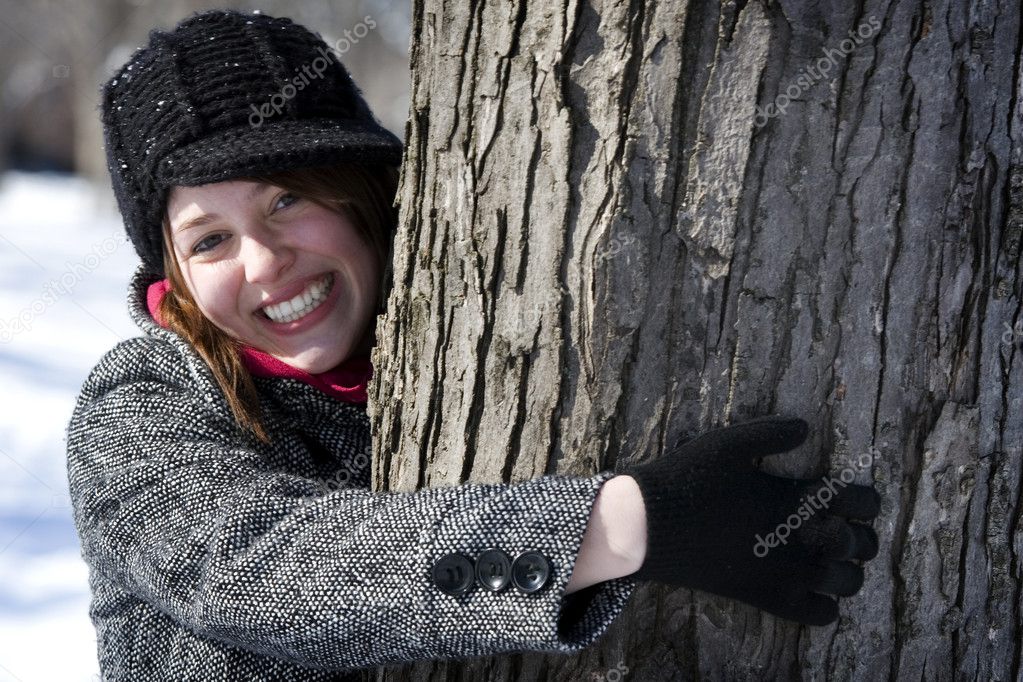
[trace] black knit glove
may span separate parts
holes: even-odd
[[[845,483],[836,476],[822,479],[792,479],[765,474],[754,468],[752,459],[791,450],[806,440],[807,422],[796,418],[766,417],[710,431],[673,448],[654,461],[625,467],[621,472],[635,478],[643,494],[647,517],[648,539],[645,561],[633,578],[701,590],[746,602],[780,617],[811,625],[823,625],[838,619],[837,600],[819,593],[852,596],[863,584],[863,568],[848,559],[870,560],[878,551],[878,537],[871,527],[841,518],[872,520],[879,511],[880,497],[873,487]]]

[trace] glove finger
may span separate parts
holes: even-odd
[[[848,597],[855,594],[862,587],[864,580],[864,572],[862,567],[851,562],[845,561],[825,560],[818,569],[815,576],[810,580],[809,587],[812,591]]]
[[[881,497],[873,486],[853,484],[846,484],[840,481],[836,485],[834,479],[824,483],[819,482],[809,487],[806,492],[807,497],[815,508],[825,509],[827,513],[861,520],[870,520],[876,517],[880,510]]]
[[[830,516],[808,520],[797,532],[797,539],[807,546],[820,557],[845,560],[852,559],[870,560],[877,555],[879,544],[877,536],[872,528],[855,522],[851,523],[839,517]]]
[[[807,592],[794,599],[782,600],[770,600],[758,607],[779,617],[798,622],[805,625],[822,626],[834,622],[838,617],[838,605],[836,599],[812,592]]]
[[[797,531],[797,539],[812,550],[816,556],[834,559],[850,559],[857,550],[857,537],[853,530],[847,522],[838,517],[818,515],[804,523]]]
[[[876,556],[879,550],[879,539],[874,529],[869,526],[857,523],[850,523],[849,526],[853,531],[856,536],[856,548],[851,557],[865,561],[872,559]]]
[[[760,457],[783,452],[796,448],[805,441],[808,431],[808,425],[803,419],[774,416],[766,416],[707,432],[689,442],[694,446],[709,446],[718,450],[722,457],[728,457],[748,463],[755,457]]]

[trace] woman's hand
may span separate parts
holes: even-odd
[[[706,591],[742,601],[774,614],[806,624],[823,625],[838,619],[837,600],[825,595],[851,596],[863,586],[863,567],[851,560],[869,560],[877,554],[878,540],[873,528],[846,519],[871,520],[878,514],[881,499],[873,487],[848,483],[833,477],[827,480],[783,478],[756,470],[752,460],[791,450],[804,442],[809,427],[802,419],[766,417],[707,432],[641,464],[626,467],[623,472],[635,478],[642,493],[648,527],[648,550],[635,578]]]

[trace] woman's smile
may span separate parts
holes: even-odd
[[[290,299],[274,298],[280,302],[261,306],[255,315],[274,333],[288,335],[302,332],[321,321],[330,314],[332,307],[337,304],[339,286],[335,286],[337,279],[333,272],[312,279],[299,294]]]

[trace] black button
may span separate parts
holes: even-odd
[[[469,559],[460,554],[453,553],[444,556],[437,560],[433,567],[433,579],[436,586],[446,593],[455,595],[465,593],[473,583],[473,567]]]
[[[499,549],[489,549],[480,554],[476,560],[476,577],[481,586],[493,591],[499,591],[508,585],[511,579],[511,559],[507,554]]]
[[[552,571],[550,562],[544,555],[535,551],[528,551],[519,555],[515,560],[512,567],[512,582],[521,592],[531,593],[541,589],[547,581]]]

